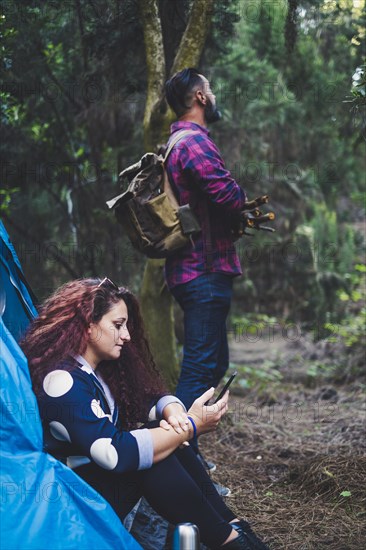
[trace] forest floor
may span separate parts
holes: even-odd
[[[323,375],[321,355],[328,352],[312,342],[307,336],[290,339],[282,333],[275,333],[251,342],[247,339],[232,339],[230,346],[232,366],[230,370],[237,368],[239,375],[230,397],[230,410],[215,434],[201,437],[201,447],[206,458],[218,464],[212,479],[232,488],[232,494],[226,499],[229,506],[241,517],[247,519],[273,550],[348,550],[365,548],[366,534],[366,491],[365,384],[358,380],[346,385],[337,385]],[[246,389],[245,376],[252,379],[256,376],[254,385]]]

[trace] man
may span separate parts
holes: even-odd
[[[246,195],[225,167],[219,151],[210,137],[207,125],[221,119],[221,114],[216,105],[216,98],[211,90],[209,81],[194,68],[185,68],[166,82],[165,89],[167,102],[176,114],[179,120],[171,125],[171,137],[184,130],[189,130],[190,134],[183,137],[173,149],[167,161],[167,170],[170,182],[181,205],[189,203],[200,223],[202,231],[193,239],[193,243],[166,260],[165,272],[167,284],[173,295],[183,309],[185,334],[183,363],[176,393],[188,409],[197,397],[212,386],[216,387],[226,372],[229,362],[226,323],[231,301],[233,277],[241,274],[240,262],[234,247],[231,229],[233,221],[238,218],[246,200]]]

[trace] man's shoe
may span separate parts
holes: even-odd
[[[231,526],[240,533],[246,534],[245,535],[250,544],[250,548],[253,550],[270,550],[268,546],[262,541],[259,538],[254,532],[251,527],[249,523],[244,520],[240,520],[239,522],[235,522],[231,523]]]
[[[197,455],[198,460],[199,460],[204,467],[209,473],[213,473],[216,469],[216,464],[212,463],[213,462],[208,461],[202,456],[200,452],[198,452]]]
[[[216,464],[210,461],[204,460],[206,469],[208,472],[213,473],[216,469]]]
[[[214,486],[217,491],[221,497],[227,497],[231,495],[231,491],[229,488],[217,483],[213,483]],[[234,524],[232,524],[234,528],[235,528]]]

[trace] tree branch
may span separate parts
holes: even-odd
[[[155,105],[161,100],[163,88],[166,76],[166,70],[162,30],[159,12],[158,0],[139,0],[139,7],[142,19],[146,54],[147,74],[147,95],[144,118],[144,125],[145,145],[146,149],[151,148],[151,116],[154,110]]]
[[[186,67],[194,67],[198,65],[204,48],[205,43],[211,23],[213,8],[213,0],[195,0],[191,10],[190,17],[175,58],[171,71],[171,75]]]
[[[80,37],[82,49],[83,61],[84,67],[84,71],[87,71],[88,67],[88,58],[85,43],[85,33],[83,21],[83,17],[80,2],[80,0],[75,0],[75,8],[77,13],[79,28]]]

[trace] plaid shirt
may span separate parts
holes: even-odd
[[[185,283],[206,272],[220,272],[235,276],[242,273],[239,259],[234,246],[231,231],[231,221],[238,216],[246,200],[246,194],[235,181],[225,166],[218,149],[210,137],[207,129],[195,123],[186,121],[178,121],[171,125],[171,138],[176,131],[189,130],[195,133],[184,137],[175,145],[168,158],[166,167],[170,182],[180,205],[190,204],[198,219],[203,231],[193,238],[194,246],[189,245],[166,260],[165,269],[166,280],[169,288]]]

